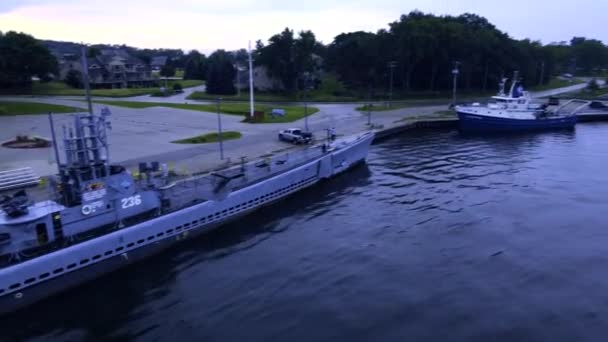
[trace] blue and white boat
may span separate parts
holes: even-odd
[[[477,103],[454,106],[459,118],[459,126],[462,131],[474,131],[478,132],[493,131],[523,131],[557,129],[570,129],[574,127],[577,121],[577,117],[574,112],[565,113],[559,110],[549,111],[547,104],[533,103],[529,92],[525,91],[518,80],[516,71],[508,95],[504,92],[507,79],[503,79],[499,86],[499,91],[497,95],[491,97],[493,101],[485,105]]]

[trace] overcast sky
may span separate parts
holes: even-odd
[[[302,0],[294,1],[282,0],[38,0],[0,0],[0,31],[16,30],[32,34],[37,38],[92,43],[124,44],[145,48],[168,48],[197,49],[206,53],[221,48],[230,50],[247,47],[248,40],[254,41],[260,39],[265,42],[272,35],[288,27],[297,31],[311,29],[323,43],[329,43],[340,33],[361,30],[374,32],[398,19],[400,15],[416,9],[440,15],[445,14],[456,15],[467,12],[475,13],[485,17],[500,29],[515,38],[529,38],[547,43],[555,41],[566,41],[575,35],[599,39],[608,44],[608,30],[604,27],[608,13],[608,0],[584,0],[572,1],[550,0],[382,0]]]

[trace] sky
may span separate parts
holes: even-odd
[[[608,12],[608,0],[583,0],[571,1],[549,0],[418,0],[298,0],[108,0],[0,0],[0,31],[16,31],[28,33],[36,38],[89,43],[125,44],[141,48],[180,48],[187,51],[193,49],[206,53],[219,49],[233,50],[247,47],[248,41],[254,42],[259,39],[263,41],[287,27],[295,31],[312,30],[320,41],[328,45],[337,34],[359,30],[373,32],[388,27],[388,23],[398,20],[400,15],[415,10],[441,15],[457,15],[468,12],[483,16],[498,28],[516,39],[528,38],[545,43],[568,41],[574,36],[583,36],[608,42],[608,30],[604,29],[605,17]]]

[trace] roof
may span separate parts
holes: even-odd
[[[123,50],[119,49],[103,49],[99,55],[95,57],[100,64],[106,65],[110,63],[114,58],[118,57],[124,60],[124,63],[129,64],[146,64],[141,60],[131,55],[127,52]]]
[[[150,65],[153,66],[163,66],[166,64],[168,57],[166,56],[158,56],[152,58],[151,61]]]

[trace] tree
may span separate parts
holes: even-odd
[[[234,80],[236,75],[236,71],[231,54],[223,50],[218,50],[209,56],[206,81],[206,91],[208,94],[221,95],[231,95],[236,93],[236,89],[234,85]]]
[[[169,63],[167,63],[162,67],[160,71],[160,75],[164,77],[172,77],[174,76],[176,71],[174,67]]]
[[[200,53],[196,50],[192,50],[186,57],[186,60],[184,68],[184,79],[193,79],[204,80],[206,76],[207,72],[207,63],[205,55]]]
[[[269,40],[269,44],[262,47],[259,51],[259,56],[256,61],[257,64],[265,66],[268,72],[269,76],[280,79],[284,88],[289,91],[295,91],[296,71],[294,61],[294,41],[293,31],[286,27],[282,33],[273,35]]]
[[[256,59],[256,64],[265,66],[270,76],[278,78],[287,92],[296,92],[299,88],[300,83],[304,82],[305,75],[308,75],[314,71],[315,67],[313,58],[313,54],[316,50],[320,50],[314,34],[310,31],[303,31],[299,32],[298,37],[294,38],[293,31],[286,27],[281,33],[272,36],[269,40],[269,44],[264,46],[260,40],[256,43],[258,55]]]
[[[71,87],[76,88],[82,88],[83,84],[82,83],[82,74],[80,71],[76,70],[70,70],[66,75],[64,82]]]
[[[180,83],[176,83],[173,85],[173,89],[174,93],[179,93],[183,92],[183,89],[181,84]]]
[[[587,39],[583,37],[574,37],[571,41],[572,56],[576,58],[576,66],[586,72],[589,72],[606,67],[608,63],[608,49],[601,41],[593,39]]]
[[[378,41],[375,34],[361,31],[351,33],[341,34],[336,37],[333,42],[328,48],[328,58],[327,65],[337,72],[341,81],[351,88],[366,89],[370,86],[374,86],[379,77],[378,67],[382,52],[378,51],[377,46]]]
[[[50,80],[51,76],[58,74],[58,65],[57,61],[47,48],[33,37],[26,34],[10,31],[0,36],[0,88],[22,87],[31,85],[33,76],[39,77],[42,81],[46,81]]]
[[[294,43],[295,54],[294,59],[296,75],[297,80],[295,86],[297,91],[300,82],[305,87],[310,87],[310,76],[315,70],[315,63],[313,56],[317,42],[314,34],[310,31],[301,31],[298,38]]]
[[[88,58],[94,58],[101,54],[101,50],[100,47],[96,46],[91,46],[87,49],[87,53],[86,53]]]

